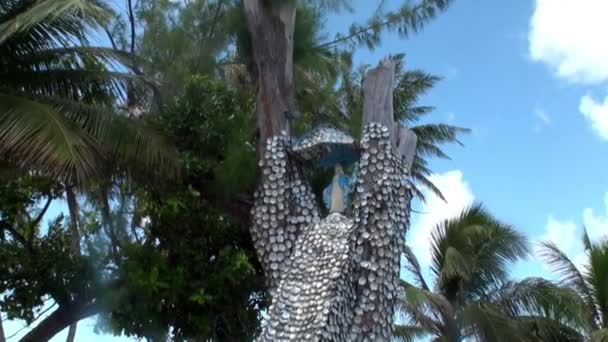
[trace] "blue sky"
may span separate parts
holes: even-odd
[[[424,265],[428,263],[428,234],[437,220],[452,216],[475,200],[481,201],[498,217],[525,233],[533,243],[547,239],[553,240],[578,262],[582,262],[583,254],[579,241],[584,223],[593,239],[608,233],[608,161],[601,156],[608,153],[608,45],[604,43],[608,24],[602,17],[608,12],[608,2],[604,0],[554,0],[490,1],[455,0],[450,9],[431,23],[419,34],[405,40],[394,34],[385,34],[382,46],[374,51],[362,51],[356,55],[357,62],[374,64],[390,53],[406,52],[406,68],[418,68],[445,77],[424,99],[422,103],[438,107],[429,121],[444,122],[471,128],[473,132],[462,139],[466,147],[446,146],[452,161],[432,161],[433,179],[441,188],[448,199],[448,204],[431,196],[426,205],[418,203],[414,206],[427,214],[416,214],[407,238]],[[328,25],[331,31],[345,29],[354,18],[365,19],[375,8],[375,1],[357,0],[353,2],[356,13],[332,17]],[[547,269],[536,259],[515,266],[515,276],[551,276]],[[127,340],[94,335],[90,321],[80,324],[77,341],[112,341]],[[7,336],[21,326],[11,321],[6,327]],[[403,1],[387,1],[388,9]],[[65,340],[64,333],[52,341]]]

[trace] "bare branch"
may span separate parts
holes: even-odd
[[[31,223],[32,226],[35,226],[39,224],[43,217],[46,213],[53,199],[51,195],[49,194],[47,198],[47,201],[41,211],[38,215]]]

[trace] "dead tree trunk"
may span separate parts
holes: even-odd
[[[251,40],[254,74],[257,81],[257,91],[256,106],[260,145],[259,152],[263,152],[265,143],[268,138],[279,135],[284,130],[288,136],[292,134],[292,118],[296,112],[293,76],[293,39],[296,9],[296,1],[285,1],[277,8],[272,9],[266,0],[243,0],[244,9]]]
[[[410,190],[408,169],[411,165],[417,139],[412,132],[394,122],[393,109],[394,64],[386,61],[368,74],[364,86],[364,125],[358,176],[351,217],[335,213],[322,220],[309,181],[304,175],[300,162],[292,157],[292,119],[296,112],[293,78],[293,34],[296,10],[294,1],[284,1],[274,8],[265,0],[243,0],[247,23],[251,39],[253,73],[257,81],[256,109],[259,132],[258,148],[261,176],[252,211],[253,221],[251,231],[254,244],[266,276],[272,300],[268,321],[259,339],[263,341],[366,341],[391,340],[392,322],[399,284],[400,257],[405,241],[405,233],[409,225]]]
[[[349,341],[387,341],[391,339],[394,310],[399,289],[400,259],[405,243],[405,235],[409,227],[410,205],[412,197],[409,174],[417,140],[413,132],[395,122],[393,116],[393,92],[395,64],[390,61],[385,61],[368,73],[363,85],[364,101],[363,125],[358,181],[354,201],[354,210],[355,230],[351,237],[350,243],[352,263],[348,276],[354,284],[356,294],[350,300],[354,301],[353,318],[350,329]]]
[[[388,60],[369,72],[364,85],[364,122],[356,187],[350,217],[335,212],[322,220],[308,181],[303,175],[300,164],[292,158],[291,138],[284,134],[268,138],[260,162],[263,175],[254,205],[252,234],[257,251],[268,278],[272,300],[267,324],[260,338],[261,341],[365,341],[390,340],[392,333],[392,323],[399,285],[400,258],[405,242],[405,234],[409,225],[411,195],[408,170],[412,162],[417,139],[414,133],[394,122],[392,109],[394,64]]]
[[[264,171],[260,176],[260,186],[255,196],[260,205],[253,208],[255,218],[251,230],[255,246],[266,276],[271,295],[278,284],[279,276],[302,228],[317,219],[319,215],[310,185],[304,181],[298,165],[288,158],[288,151],[291,141],[293,116],[296,111],[293,78],[293,39],[296,9],[296,1],[285,1],[277,8],[273,8],[264,0],[243,0],[244,9],[251,40],[254,73],[257,83],[256,111],[259,132],[258,145],[261,166]]]

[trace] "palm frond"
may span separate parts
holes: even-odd
[[[593,313],[595,319],[598,320],[595,301],[592,295],[591,290],[583,275],[578,269],[568,256],[553,243],[554,242],[542,242],[541,245],[540,255],[561,278],[561,283],[565,286],[572,288],[581,296],[586,305],[586,309]]]
[[[444,201],[446,201],[445,197],[440,190],[429,178],[432,172],[427,166],[427,161],[421,157],[415,154],[411,169],[412,178],[413,180],[412,185],[412,189],[414,196],[420,199],[424,203],[426,202],[426,198],[421,190],[421,189],[425,189],[429,190],[432,194],[438,197]]]
[[[432,234],[432,272],[440,279],[439,288],[443,288],[454,281],[463,282],[458,286],[463,286],[471,292],[480,292],[505,279],[508,274],[508,263],[514,262],[527,254],[529,250],[525,237],[509,226],[496,219],[478,202],[468,208],[464,209],[458,217],[443,222],[437,225]]]
[[[448,315],[453,313],[451,306],[441,297],[430,292],[411,285],[404,281],[401,282],[405,292],[403,300],[397,302],[396,311],[400,317],[400,321],[406,321],[411,325],[421,327],[436,334],[440,334],[443,328],[442,316]]]
[[[433,144],[450,143],[455,142],[462,146],[462,142],[457,139],[460,134],[469,133],[470,129],[460,127],[446,124],[427,124],[415,126],[411,128],[416,134],[419,139],[424,141],[429,144]]]
[[[508,312],[511,316],[526,316],[528,321],[533,320],[536,318],[543,319],[537,324],[547,324],[545,320],[551,320],[571,329],[578,327],[582,327],[585,331],[592,329],[593,325],[593,319],[589,312],[585,309],[585,305],[576,292],[569,288],[557,285],[547,280],[540,278],[527,278],[520,281],[510,281],[505,283],[496,293],[493,297],[496,304]]]
[[[21,68],[40,70],[60,69],[65,66],[65,62],[73,61],[78,62],[78,66],[83,66],[84,62],[91,60],[99,61],[107,66],[121,68],[134,68],[136,63],[140,62],[139,58],[125,51],[105,47],[85,46],[68,46],[66,47],[58,47],[40,50],[23,55],[18,56],[16,60]]]
[[[597,308],[593,311],[597,313],[596,320],[602,328],[608,328],[608,239],[594,244],[589,251],[589,264],[584,274],[585,283],[589,285],[589,292],[594,301],[595,305],[594,307],[589,307],[590,310]]]
[[[107,8],[100,5],[97,1],[83,0],[45,0],[37,2],[26,11],[21,12],[9,18],[0,23],[0,45],[15,35],[26,32],[42,24],[56,21],[66,23],[73,21],[83,20],[90,24],[104,25],[110,18]]]
[[[396,324],[394,327],[394,340],[401,342],[414,342],[429,335],[433,335],[433,331],[421,326],[415,325],[402,325]]]
[[[24,92],[36,95],[45,96],[54,96],[76,100],[80,100],[97,92],[108,98],[122,99],[126,99],[127,95],[127,88],[129,85],[135,89],[145,89],[152,84],[138,76],[125,73],[99,70],[75,69],[53,69],[55,70],[33,71],[16,71],[0,73],[0,78],[5,81],[3,86],[9,86],[14,89],[20,89]]]
[[[537,342],[551,341],[556,342],[581,342],[586,341],[585,336],[580,331],[576,329],[561,323],[559,320],[537,316],[518,316],[516,320],[517,327],[522,333],[522,341]]]
[[[51,175],[87,180],[100,176],[100,162],[103,157],[93,137],[81,131],[60,112],[60,108],[56,108],[23,98],[5,94],[0,94],[0,152],[19,165],[49,171]],[[10,157],[18,154],[18,159]]]
[[[425,280],[419,263],[416,257],[410,247],[406,245],[403,253],[407,262],[405,266],[408,271],[413,275],[418,286],[425,290],[430,290]]]
[[[491,303],[481,302],[477,302],[466,306],[459,315],[457,321],[457,325],[461,327],[466,337],[474,337],[479,341],[517,341],[521,340],[521,333],[510,317],[501,312],[500,308]]]
[[[92,105],[57,99],[46,98],[42,100],[61,107],[66,117],[72,121],[81,129],[95,138],[108,154],[120,165],[126,165],[132,169],[143,169],[143,174],[150,175],[156,173],[168,176],[176,174],[177,157],[176,153],[165,137],[143,121],[130,119],[124,114],[118,113],[114,108],[101,105]]]
[[[528,256],[530,250],[528,242],[525,236],[518,232],[512,227],[498,220],[491,216],[485,216],[486,221],[480,225],[472,224],[466,230],[473,230],[471,248],[473,254],[471,262],[473,266],[472,277],[472,281],[469,285],[471,294],[481,295],[489,289],[504,282],[508,278],[509,266],[513,263]]]

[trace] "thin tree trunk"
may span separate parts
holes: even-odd
[[[72,342],[76,339],[75,338],[77,327],[77,323],[73,323],[75,324],[71,324],[68,331],[68,335],[66,341],[67,342]]]
[[[3,327],[3,324],[1,316],[0,317],[0,342],[6,342],[5,335]]]
[[[79,208],[75,193],[72,187],[66,187],[66,195],[70,217],[70,224],[71,246],[72,253],[76,255],[80,255],[80,245],[79,212]],[[70,325],[66,342],[73,342],[75,338],[77,326],[77,322]]]

